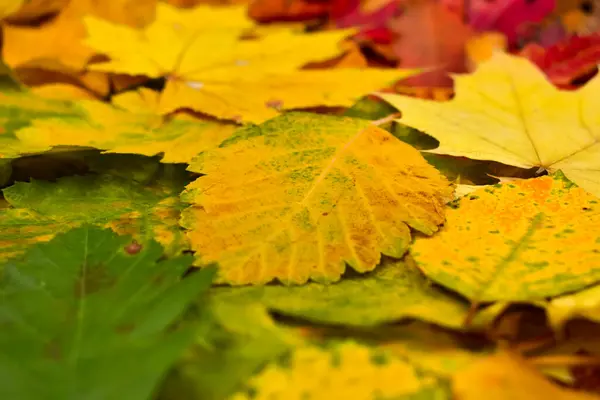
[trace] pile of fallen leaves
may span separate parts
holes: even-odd
[[[50,399],[365,399],[600,399],[600,77],[594,75],[600,56],[599,12],[591,2],[508,1],[499,9],[482,0],[466,4],[448,0],[376,1],[258,0],[246,2],[43,0],[10,0],[0,5],[3,38],[0,100],[0,398],[26,400]]]

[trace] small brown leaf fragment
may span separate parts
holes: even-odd
[[[265,103],[266,106],[274,109],[278,111],[281,111],[283,107],[283,102],[280,100],[272,99],[274,100],[270,100]]]
[[[134,240],[124,248],[127,253],[131,255],[132,255],[136,254],[140,252],[143,246],[140,244],[135,240]]]

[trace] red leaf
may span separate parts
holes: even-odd
[[[588,36],[572,36],[568,39],[547,48],[544,48],[536,44],[531,44],[527,46],[521,51],[521,55],[525,56],[533,62],[546,73],[550,81],[560,88],[568,89],[578,87],[574,82],[583,78],[588,78],[596,71],[598,63],[600,63],[600,33],[596,33]]]
[[[395,20],[391,28],[398,36],[393,45],[394,51],[400,60],[399,66],[403,68],[428,67],[434,67],[438,69],[407,79],[402,83],[419,86],[435,86],[440,87],[452,85],[452,81],[447,72],[459,73],[467,71],[465,63],[465,43],[472,34],[470,27],[464,24],[461,17],[440,3],[434,0],[426,0],[416,2],[405,9],[404,13]]]
[[[488,31],[497,31],[506,35],[510,45],[514,45],[527,31],[528,25],[539,23],[546,17],[553,12],[556,5],[556,0],[442,0],[447,7],[455,12],[464,13],[464,7],[467,8],[466,16],[468,22],[474,30],[479,32]]]
[[[336,27],[340,28],[353,27],[359,27],[361,30],[357,37],[373,41],[377,43],[390,43],[392,39],[391,33],[386,26],[390,20],[398,11],[400,0],[391,0],[381,7],[371,12],[365,12],[361,6],[360,0],[333,0],[330,16]]]
[[[259,22],[288,21],[303,21],[323,17],[329,14],[330,5],[327,0],[322,1],[316,0],[253,0],[249,6],[249,16]]]

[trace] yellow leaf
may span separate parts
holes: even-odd
[[[546,306],[546,310],[549,322],[556,330],[560,330],[568,320],[578,317],[586,318],[600,323],[600,286],[597,285],[574,294],[570,294],[550,300]]]
[[[92,93],[82,88],[72,85],[61,83],[56,83],[54,84],[47,84],[31,88],[31,92],[42,97],[54,99],[68,100],[77,99],[83,99],[92,100],[96,98]]]
[[[69,3],[69,0],[2,0],[2,5],[0,5],[0,18],[6,17],[7,22],[27,23],[39,18],[53,13],[58,11]]]
[[[2,4],[0,4],[0,19],[2,19],[10,15],[19,9],[23,4],[25,0],[3,0]]]
[[[548,176],[482,188],[450,204],[445,225],[438,234],[428,238],[417,238],[411,250],[417,264],[430,278],[474,301],[532,301],[581,289],[600,280],[600,200],[565,179],[562,174],[558,173],[553,177]]]
[[[597,396],[591,394],[569,390],[552,383],[539,372],[527,364],[525,360],[515,354],[502,352],[474,363],[466,369],[461,371],[454,376],[453,383],[453,390],[454,398],[462,400],[504,400],[508,399],[513,400],[548,399],[557,400],[598,400]]]
[[[439,172],[426,163],[418,151],[365,120],[291,112],[260,125],[242,129],[217,149],[203,153],[190,166],[190,170],[205,174],[187,187],[182,199],[193,205],[182,214],[182,225],[186,228],[194,250],[199,254],[201,263],[216,261],[220,264],[220,279],[233,284],[262,283],[277,279],[288,284],[306,282],[309,278],[319,281],[337,281],[344,271],[346,262],[359,273],[373,270],[380,260],[380,253],[401,258],[411,241],[410,227],[429,235],[436,231],[443,220],[443,205],[452,195],[452,188]]]
[[[579,90],[570,92],[557,90],[534,65],[526,59],[502,53],[496,53],[489,61],[482,63],[473,75],[460,75],[456,77],[456,96],[449,102],[436,102],[390,94],[379,95],[402,112],[401,122],[427,133],[440,141],[440,147],[427,152],[467,157],[480,160],[491,160],[524,168],[541,167],[552,173],[560,169],[574,183],[600,197],[600,115],[597,111],[600,92],[600,77],[596,77]]]
[[[174,117],[168,120],[152,112],[156,106],[158,93],[145,89],[138,92],[128,92],[115,97],[115,103],[123,109],[98,101],[82,101],[75,103],[82,116],[73,118],[65,117],[37,118],[27,127],[17,131],[16,135],[24,148],[50,148],[58,146],[75,146],[92,147],[105,150],[109,153],[131,153],[149,156],[163,153],[162,163],[187,163],[198,153],[217,146],[235,130],[235,125],[188,118]]]
[[[312,346],[299,347],[292,353],[290,361],[284,366],[273,364],[269,365],[256,376],[251,379],[247,385],[255,395],[249,396],[243,393],[236,394],[229,400],[242,400],[255,399],[259,400],[340,399],[362,400],[402,398],[418,394],[422,391],[434,386],[437,382],[430,376],[419,376],[415,368],[406,361],[389,356],[384,353],[353,342],[343,342],[337,344],[330,350]]]
[[[160,113],[168,113],[181,108],[190,108],[225,119],[261,122],[277,115],[279,110],[317,106],[350,106],[359,97],[415,72],[413,71],[366,69],[300,70],[306,63],[330,59],[341,53],[340,41],[351,32],[346,30],[306,34],[301,34],[288,30],[280,30],[266,36],[250,40],[240,40],[241,29],[201,29],[163,19],[159,14],[156,21],[145,29],[143,35],[127,27],[113,24],[91,17],[86,19],[89,36],[86,43],[112,60],[91,66],[95,70],[168,78],[160,102]],[[202,27],[211,9],[207,8],[206,14],[198,14],[194,27]]]
[[[2,52],[4,61],[13,68],[24,67],[39,67],[57,70],[70,70],[79,71],[83,69],[95,52],[80,42],[85,36],[85,29],[81,19],[84,15],[89,14],[134,26],[142,26],[152,19],[156,0],[114,0],[106,1],[84,0],[73,0],[63,9],[59,15],[50,21],[38,27],[18,26],[8,25],[4,26],[4,44]]]

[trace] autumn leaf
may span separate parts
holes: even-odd
[[[184,256],[165,261],[159,261],[163,251],[155,241],[149,241],[134,255],[124,249],[132,239],[96,227],[84,226],[56,236],[50,243],[39,244],[28,251],[21,262],[9,262],[3,266],[3,275],[0,281],[0,296],[2,303],[2,328],[0,332],[0,369],[5,380],[0,387],[0,397],[28,400],[47,398],[63,399],[106,398],[148,399],[164,374],[194,337],[194,331],[187,328],[173,329],[172,324],[191,302],[209,286],[214,270],[209,268],[181,281],[181,276],[189,265],[192,257]]]
[[[16,11],[22,6],[25,1],[26,0],[6,0],[0,6],[0,19],[2,19],[10,15]]]
[[[558,172],[553,178],[548,176],[482,188],[450,204],[446,223],[440,233],[430,238],[417,238],[411,251],[420,269],[433,280],[460,293],[475,302],[502,301],[531,301],[575,291],[600,281],[600,268],[595,267],[600,259],[600,234],[598,227],[600,216],[599,199],[572,184]]]
[[[464,400],[479,400],[483,398],[494,400],[512,399],[517,400],[528,400],[534,398],[544,398],[562,400],[595,400],[597,396],[590,394],[566,389],[545,379],[541,373],[526,363],[524,359],[515,354],[504,352],[500,352],[487,358],[474,363],[468,368],[460,372],[454,377],[452,390],[455,397]]]
[[[230,304],[218,301],[211,296],[208,305],[204,298],[200,298],[196,305],[203,318],[190,315],[199,323],[197,340],[186,352],[168,376],[160,397],[165,400],[180,400],[183,392],[190,399],[215,400],[225,399],[235,392],[254,374],[268,363],[284,355],[295,347],[304,344],[305,340],[287,327],[275,323],[264,307],[257,304]]]
[[[182,200],[193,205],[182,213],[181,223],[186,229],[193,248],[200,256],[199,263],[217,261],[220,266],[220,280],[234,284],[264,283],[277,279],[287,284],[303,283],[310,279],[326,282],[338,280],[348,264],[359,273],[373,270],[380,260],[380,253],[401,258],[411,241],[410,227],[429,235],[435,232],[443,219],[443,205],[452,193],[452,188],[438,172],[426,163],[417,151],[365,120],[301,113],[291,113],[275,118],[261,125],[242,129],[217,149],[203,153],[188,167],[191,171],[205,174],[187,187]]]
[[[594,286],[575,293],[566,295],[552,299],[548,303],[546,307],[549,322],[556,330],[560,331],[568,320],[580,317],[586,318],[593,321],[600,322],[600,286]]]
[[[460,16],[451,12],[442,4],[434,0],[423,0],[414,2],[401,14],[390,23],[390,29],[398,36],[392,45],[395,54],[399,59],[399,66],[403,68],[429,68],[434,70],[407,79],[402,82],[403,85],[420,86],[450,86],[452,82],[448,74],[450,72],[466,72],[465,55],[465,44],[473,33],[470,27],[463,22]]]
[[[89,14],[136,26],[142,26],[152,19],[155,5],[155,1],[121,0],[112,0],[108,2],[91,0],[74,0],[67,3],[58,16],[39,26],[4,25],[3,30],[4,36],[2,52],[4,61],[13,68],[24,67],[40,67],[46,69],[75,72],[82,70],[94,54],[94,50],[82,44],[81,40],[85,37],[85,29],[81,19],[84,15]]]
[[[112,60],[90,66],[93,70],[166,78],[166,85],[160,99],[159,112],[163,114],[182,108],[189,108],[224,119],[242,121],[261,122],[277,115],[279,110],[317,106],[350,106],[358,97],[415,72],[386,69],[368,69],[300,70],[303,66],[310,62],[327,60],[341,54],[339,43],[350,31],[337,31],[308,34],[299,34],[289,30],[280,30],[264,37],[240,41],[240,30],[228,29],[201,32],[171,23],[162,22],[159,18],[145,29],[143,35],[132,29],[90,17],[85,19],[89,35],[86,44],[107,56]]]
[[[137,92],[127,92],[114,97],[113,105],[98,101],[81,101],[72,103],[77,111],[77,115],[63,115],[32,119],[28,126],[15,133],[19,140],[19,145],[28,150],[46,150],[59,146],[76,146],[97,148],[112,153],[125,153],[151,156],[163,153],[162,162],[181,163],[190,162],[193,157],[203,151],[217,146],[234,132],[235,125],[177,115],[170,118],[161,117],[155,113],[159,94],[148,89],[142,89]]]
[[[231,400],[246,400],[254,398],[286,399],[299,398],[329,399],[338,398],[364,400],[377,398],[390,399],[406,398],[423,396],[423,398],[444,398],[444,388],[438,387],[434,377],[420,374],[412,365],[405,361],[357,343],[348,341],[330,344],[330,348],[321,348],[314,346],[308,346],[297,348],[283,365],[271,364],[248,382],[248,388],[255,396],[242,392],[232,396]],[[314,379],[307,379],[310,375]]]
[[[539,67],[557,87],[566,89],[577,87],[572,83],[577,80],[585,78],[597,70],[597,65],[600,61],[600,33],[596,33],[588,36],[571,36],[566,40],[549,47],[545,48],[536,44],[530,44],[523,49],[520,54],[529,59]]]
[[[432,286],[411,263],[389,261],[372,272],[359,277],[346,278],[337,284],[308,283],[302,286],[290,287],[270,285],[259,287],[237,288],[214,288],[210,294],[219,301],[235,304],[244,304],[258,302],[281,314],[305,319],[317,323],[338,324],[348,326],[371,326],[394,322],[403,319],[414,318],[454,328],[461,328],[467,315],[468,305]]]
[[[121,234],[131,234],[142,245],[152,239],[162,243],[168,255],[175,255],[188,248],[186,239],[178,225],[179,212],[181,207],[177,196],[185,183],[170,176],[141,183],[108,175],[63,177],[55,182],[33,181],[28,183],[20,182],[3,190],[3,195],[12,207],[0,210],[0,260],[19,255],[31,244],[52,239],[56,234],[87,223],[110,228]]]
[[[557,90],[534,65],[526,59],[497,52],[490,61],[482,63],[473,75],[460,75],[455,77],[456,96],[449,102],[436,102],[390,94],[379,95],[403,112],[401,122],[429,134],[440,141],[440,147],[427,152],[467,157],[479,160],[491,160],[523,168],[539,167],[551,173],[560,170],[573,182],[595,195],[600,195],[600,176],[597,172],[600,168],[600,132],[597,128],[600,124],[596,106],[600,83],[600,78],[596,77],[580,90],[569,92]]]
[[[52,100],[30,95],[24,92],[8,91],[3,91],[0,95],[2,106],[0,109],[0,159],[7,159],[16,158],[23,154],[39,152],[42,152],[48,149],[45,145],[32,146],[26,149],[23,144],[17,137],[17,132],[21,129],[28,126],[35,120],[47,118],[77,116],[77,111],[73,104],[66,101]]]

